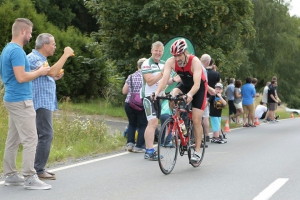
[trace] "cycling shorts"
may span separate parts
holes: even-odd
[[[192,104],[193,108],[197,108],[202,110],[204,111],[206,104],[206,96],[207,90],[206,92],[205,88],[200,88],[197,92],[193,97]],[[181,83],[180,83],[175,87],[179,89],[180,89],[183,94],[187,94],[190,90],[191,89],[190,87],[186,87]]]
[[[150,97],[151,96],[146,96],[148,97],[143,98],[143,104],[146,116],[148,121],[152,120],[150,119],[158,118],[160,117],[161,107],[159,101],[157,100],[153,102]]]

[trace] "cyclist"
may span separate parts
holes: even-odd
[[[164,73],[162,78],[155,93],[154,100],[166,85],[169,78],[172,68],[180,76],[181,82],[173,89],[172,94],[175,95],[182,93],[187,94],[187,104],[192,103],[192,113],[193,111],[192,120],[194,125],[195,135],[195,140],[196,150],[194,154],[191,158],[191,161],[198,162],[201,158],[200,152],[200,148],[203,132],[201,121],[206,104],[206,96],[208,88],[208,84],[206,76],[203,71],[203,67],[198,57],[195,56],[188,53],[187,48],[187,42],[183,39],[178,39],[171,45],[170,51],[173,56],[166,61],[164,68]]]
[[[158,160],[158,156],[156,152],[153,147],[155,131],[158,125],[159,111],[158,112],[154,109],[154,105],[150,97],[151,94],[156,91],[158,84],[161,79],[163,75],[164,61],[160,60],[164,50],[164,46],[162,42],[157,41],[152,44],[151,51],[151,57],[143,62],[142,66],[141,66],[143,78],[143,87],[142,85],[141,95],[143,99],[143,103],[148,122],[144,135],[145,139],[146,151],[144,157],[146,159],[157,161]],[[176,80],[180,80],[179,77],[170,78],[170,74],[169,72],[167,83],[172,84]]]

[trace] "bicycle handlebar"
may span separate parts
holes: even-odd
[[[170,94],[166,95],[165,97],[159,96],[155,99],[159,100],[160,99],[173,101],[177,103],[179,101],[183,101],[185,103],[187,99],[187,95],[185,94],[179,93],[178,95],[174,96],[173,96]],[[191,107],[192,103],[191,103],[188,105],[184,104],[184,109],[188,112],[192,111],[191,110]],[[153,96],[154,98],[154,94],[153,92]]]
[[[165,97],[159,96],[158,95],[157,99],[161,99],[173,101],[182,101],[182,100],[186,101],[187,97],[187,95],[181,93],[173,97],[171,94],[166,95]],[[153,96],[154,98],[154,94],[153,92]],[[186,97],[181,97],[184,96]]]

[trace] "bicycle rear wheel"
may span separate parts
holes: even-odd
[[[199,167],[204,157],[206,144],[204,133],[204,128],[202,125],[203,129],[202,140],[200,148],[200,152],[201,158],[198,162],[192,161],[191,162],[191,157],[192,157],[195,151],[195,142],[194,131],[194,127],[192,122],[189,123],[191,123],[188,129],[188,135],[189,139],[188,144],[188,153],[189,163],[194,167]]]
[[[178,138],[178,134],[177,129],[173,132],[172,132],[174,125],[174,118],[170,118],[165,121],[160,130],[160,131],[158,139],[158,158],[162,158],[163,159],[158,159],[159,163],[159,166],[161,170],[165,175],[170,174],[175,166],[177,158],[178,150],[178,144],[179,142],[177,138]]]

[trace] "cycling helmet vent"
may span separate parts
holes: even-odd
[[[179,39],[175,41],[172,45],[170,49],[171,54],[174,56],[184,53],[184,52],[187,48],[187,44],[185,40],[183,39]]]

